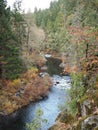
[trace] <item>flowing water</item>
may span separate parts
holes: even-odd
[[[70,90],[70,78],[69,76],[65,76],[53,75],[52,73],[52,78],[51,76],[53,83],[53,85],[51,89],[47,98],[43,100],[39,101],[38,102],[29,104],[27,107],[22,108],[18,111],[7,118],[7,120],[4,120],[2,124],[0,124],[0,130],[26,130],[25,124],[30,122],[34,119],[36,115],[35,114],[37,109],[41,109],[39,110],[43,111],[43,113],[42,118],[47,120],[47,123],[43,123],[42,126],[43,127],[39,130],[48,130],[48,128],[52,126],[54,123],[56,118],[60,112],[62,107],[65,104],[69,97],[68,98],[68,94],[67,92],[69,88]]]

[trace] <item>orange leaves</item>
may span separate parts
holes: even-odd
[[[9,101],[7,101],[3,103],[4,108],[5,108],[8,112],[10,108],[11,110],[11,102]]]
[[[97,40],[98,38],[98,32],[93,30],[92,28],[88,27],[81,28],[74,26],[69,26],[68,29],[69,33],[72,37],[73,40],[73,37],[76,42],[78,38],[79,43],[80,41],[81,43],[84,39],[86,42],[92,42],[90,40],[91,38]]]
[[[19,79],[14,79],[16,80],[10,81],[8,82],[7,87],[11,89],[15,88],[16,89],[20,88],[21,84],[21,80]]]
[[[35,90],[34,86],[32,89],[32,85],[29,85],[25,87],[23,96],[25,96],[29,98],[36,96]]]
[[[0,107],[1,107],[0,110],[4,111],[6,115],[7,114],[12,112],[14,112],[12,111],[17,109],[17,107],[16,103],[11,101],[6,98],[3,102],[1,106]],[[5,112],[5,110],[6,110],[6,111]]]
[[[36,68],[32,68],[30,69],[25,73],[21,75],[21,79],[24,80],[25,80],[26,83],[31,80],[36,78],[38,71],[38,69]]]
[[[73,57],[74,61],[77,60],[77,64],[76,64],[79,68],[80,66],[78,64],[82,65],[80,69],[82,69],[83,73],[87,72],[88,70],[91,74],[91,70],[93,75],[95,70],[97,70],[98,73],[98,41],[97,43],[98,39],[98,30],[92,27],[84,27],[80,28],[82,27],[72,26],[68,26],[70,27],[67,27],[69,35],[70,35],[70,38],[69,43],[72,44],[71,51],[74,52],[74,51],[76,52],[71,54],[73,54]],[[77,68],[72,68],[72,70],[69,66],[69,68],[65,68],[65,73],[72,72],[70,71],[74,72],[77,71]],[[75,60],[74,58],[75,56]]]
[[[64,74],[76,73],[78,70],[77,66],[71,66],[73,67],[68,67],[64,68],[63,73]]]
[[[81,29],[77,27],[72,26],[68,28],[68,29],[70,33],[71,34],[75,36],[81,36],[83,34],[82,29]]]
[[[35,99],[39,97],[39,95],[46,94],[48,90],[51,85],[51,81],[50,81],[49,77],[47,77],[41,78],[37,75],[35,79],[33,79],[31,83],[28,83],[25,87],[23,96],[25,96],[31,99]]]
[[[51,85],[51,81],[49,77],[47,76],[43,77],[43,78],[38,76],[38,70],[36,68],[32,68],[25,73],[21,75],[20,79],[16,79],[12,81],[8,80],[2,81],[0,81],[0,86],[2,86],[4,87],[1,87],[0,96],[0,111],[4,111],[4,114],[8,114],[11,113],[19,108],[20,108],[25,105],[27,105],[30,101],[34,101],[39,98],[39,96],[47,94],[48,91]]]
[[[95,58],[92,62],[92,64],[98,64],[98,60],[96,59]]]

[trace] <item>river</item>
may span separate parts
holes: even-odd
[[[63,107],[68,99],[69,99],[68,92],[68,91],[70,88],[70,77],[68,76],[61,76],[54,74],[51,77],[51,78],[53,82],[53,86],[52,86],[47,98],[43,99],[45,100],[37,101],[39,102],[29,104],[27,107],[22,108],[18,111],[15,113],[14,113],[7,118],[7,120],[4,120],[4,123],[0,124],[0,130],[26,130],[26,128],[25,126],[27,122],[30,123],[35,118],[36,114],[35,114],[37,109],[39,109],[43,112],[42,117],[42,118],[47,120],[47,123],[43,123],[42,126],[43,127],[39,130],[48,130],[48,128],[52,126],[54,123],[56,118],[60,112],[63,108]],[[60,109],[61,107],[62,109]]]

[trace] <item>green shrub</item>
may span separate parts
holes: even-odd
[[[26,126],[27,130],[41,130],[42,125],[43,123],[47,123],[47,119],[44,119],[42,118],[43,112],[41,109],[38,109],[37,108],[36,113],[35,117],[31,123],[27,123]]]
[[[69,93],[70,93],[71,100],[70,101],[69,106],[71,111],[75,114],[77,111],[77,103],[79,99],[83,96],[85,89],[82,82],[82,74],[80,73],[76,74],[72,73],[71,76],[71,84],[72,86]]]

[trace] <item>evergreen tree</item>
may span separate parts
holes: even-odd
[[[22,71],[24,67],[23,67],[21,58],[20,57],[20,51],[21,47],[20,42],[21,37],[17,37],[20,35],[18,30],[20,30],[21,26],[22,25],[19,25],[20,21],[22,21],[21,16],[20,14],[16,12],[12,12],[8,6],[7,8],[7,4],[6,0],[0,0],[0,77],[2,78],[13,79],[17,78]],[[17,26],[18,23],[19,26]]]

